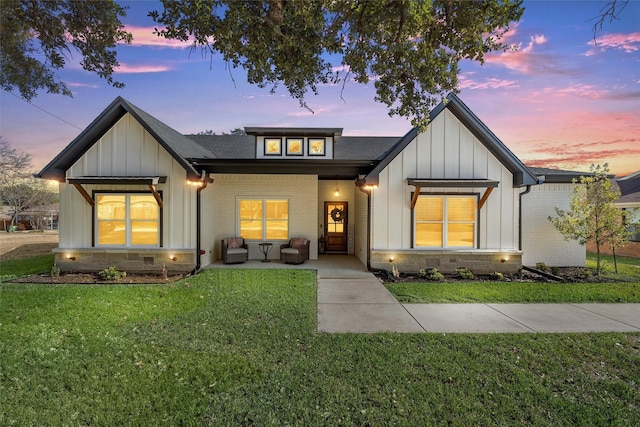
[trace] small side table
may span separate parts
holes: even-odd
[[[259,248],[264,255],[264,260],[261,260],[261,262],[271,262],[271,261],[267,259],[267,254],[271,251],[272,247],[272,243],[264,242],[258,244]]]

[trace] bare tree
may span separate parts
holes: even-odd
[[[20,152],[15,148],[12,147],[7,139],[0,135],[0,187],[13,184],[18,179],[22,179],[28,177],[31,166],[32,157],[30,153]]]
[[[49,187],[46,181],[34,179],[31,173],[31,155],[12,147],[7,139],[0,135],[0,203],[10,209],[11,220],[8,229],[11,230],[16,223],[18,215],[25,210],[57,202],[57,196]]]

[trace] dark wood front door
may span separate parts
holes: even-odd
[[[326,251],[337,252],[347,252],[347,234],[348,202],[324,202],[325,220],[326,244]]]

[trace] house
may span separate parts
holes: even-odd
[[[31,208],[21,211],[17,216],[14,222],[14,226],[15,230],[58,230],[59,203],[55,203]],[[6,206],[0,206],[0,220],[1,226],[0,230],[5,231],[9,231],[12,216],[14,211],[12,207]]]
[[[640,170],[622,177],[612,178],[612,182],[616,188],[620,191],[620,196],[614,203],[621,212],[621,220],[628,224],[627,229],[629,233],[629,241],[623,246],[615,249],[616,255],[640,258]],[[610,246],[605,244],[600,247],[601,253],[612,255],[613,252]],[[587,250],[591,252],[596,252],[595,244],[590,241],[587,245]]]
[[[544,263],[548,266],[584,266],[586,261],[586,248],[573,241],[567,241],[558,231],[548,218],[557,216],[555,209],[569,210],[574,187],[574,180],[579,182],[581,176],[589,176],[591,172],[582,172],[566,171],[547,168],[539,168],[529,167],[529,170],[539,177],[541,184],[529,188],[526,195],[522,194],[521,247],[523,252],[522,263],[527,266],[534,266],[538,263]]]
[[[74,140],[37,175],[41,178],[60,181],[60,243],[54,254],[62,271],[94,271],[113,265],[125,271],[159,271],[165,266],[170,271],[187,273],[221,259],[221,239],[242,235],[248,243],[250,260],[263,258],[258,245],[262,240],[274,243],[270,258],[278,259],[278,246],[294,236],[310,239],[310,259],[316,259],[320,250],[354,255],[370,269],[390,269],[393,263],[401,271],[414,271],[434,267],[446,273],[464,266],[477,273],[516,272],[524,260],[532,261],[542,255],[526,258],[530,249],[526,212],[527,200],[543,182],[536,172],[527,167],[453,94],[431,112],[431,123],[425,131],[412,130],[402,137],[369,137],[343,136],[341,128],[245,128],[247,135],[183,135],[119,96]],[[557,241],[535,241],[536,253],[545,254]],[[565,251],[585,252],[576,243]]]

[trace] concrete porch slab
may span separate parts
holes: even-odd
[[[317,295],[318,303],[326,303],[343,304],[358,303],[362,304],[373,303],[380,303],[397,304],[396,300],[389,291],[374,278],[371,277],[367,279],[333,279],[319,278]]]

